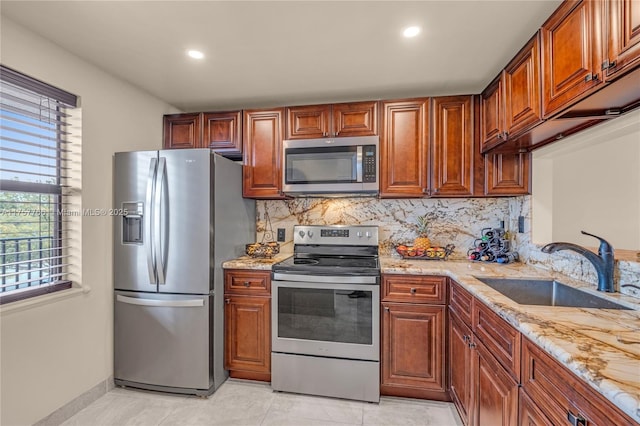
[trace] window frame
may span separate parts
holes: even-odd
[[[74,95],[16,71],[0,64],[0,82],[10,84],[41,97],[52,99],[56,101],[55,111],[56,123],[52,130],[55,134],[55,184],[39,182],[29,182],[0,179],[0,191],[46,195],[55,197],[51,214],[55,216],[49,220],[53,227],[50,235],[51,241],[49,249],[49,255],[55,263],[49,269],[50,273],[59,274],[65,274],[53,278],[50,282],[44,283],[40,280],[35,280],[26,287],[6,291],[4,287],[0,289],[0,305],[27,299],[72,288],[72,281],[67,277],[68,273],[62,271],[65,266],[63,261],[64,239],[63,234],[65,230],[62,211],[65,195],[63,188],[63,163],[71,160],[65,157],[63,146],[69,141],[64,140],[62,126],[70,124],[62,118],[67,115],[66,109],[78,107],[78,98]],[[4,266],[8,264],[5,256],[1,265],[6,274]],[[42,206],[42,199],[38,205]],[[15,261],[20,261],[18,256]]]

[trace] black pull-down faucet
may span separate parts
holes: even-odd
[[[602,238],[584,231],[581,231],[582,234],[591,236],[600,240],[600,244],[597,255],[588,249],[572,243],[560,242],[551,243],[542,247],[541,251],[545,253],[552,253],[561,250],[572,250],[582,255],[593,264],[596,270],[598,278],[598,283],[597,290],[605,292],[615,292],[614,283],[614,249],[607,241]]]

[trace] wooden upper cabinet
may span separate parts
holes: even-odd
[[[504,107],[504,124],[505,138],[516,137],[542,121],[540,82],[540,56],[539,33],[535,35],[506,67],[503,74],[505,99]]]
[[[383,102],[382,107],[383,116],[380,143],[380,197],[397,198],[422,197],[427,190],[428,119],[429,115],[429,98]]]
[[[241,158],[242,152],[242,111],[226,112],[191,113],[164,115],[164,141],[163,145],[165,149],[200,148],[209,148],[226,157],[237,159]]]
[[[243,138],[243,196],[247,198],[259,198],[270,199],[285,198],[281,192],[282,184],[282,134],[284,122],[284,108],[266,110],[248,110],[244,112],[243,123],[244,123]]]
[[[504,128],[504,81],[501,74],[495,79],[494,79],[480,95],[480,139],[482,152],[485,152],[505,141]]]
[[[602,66],[605,70],[607,79],[615,78],[640,64],[640,3],[636,0],[612,0],[604,2],[607,9],[605,13],[607,28],[607,51]]]
[[[163,119],[164,123],[163,137],[164,141],[163,146],[165,149],[202,148],[201,139],[201,113],[189,113],[187,114],[178,114],[164,115]]]
[[[299,106],[286,108],[287,120],[287,134],[286,139],[294,139],[317,138],[328,137],[331,129],[331,105],[314,105],[312,106]]]
[[[473,132],[473,96],[451,96],[449,97],[438,97],[432,99],[431,140],[431,183],[430,196],[473,196],[474,137]]]
[[[333,134],[340,137],[355,136],[373,136],[378,135],[378,101],[372,101],[370,102],[363,102],[335,104],[332,106],[333,112]]]
[[[299,139],[333,137],[360,136],[378,135],[378,101],[370,102],[362,102],[326,105],[297,106],[286,108],[287,126],[286,139]]]
[[[531,153],[503,153],[501,154],[485,154],[485,194],[492,196],[503,196],[522,195],[530,193],[530,173]]]
[[[565,1],[544,24],[541,29],[543,76],[543,116],[547,118],[576,102],[584,95],[603,81],[600,69],[602,62],[602,41],[600,24],[602,3],[588,0]]]
[[[241,157],[242,153],[242,111],[232,111],[234,112],[207,113],[203,113],[203,147],[208,147],[221,154],[227,156],[234,156]]]

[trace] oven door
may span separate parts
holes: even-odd
[[[310,277],[305,281],[288,280],[284,274],[278,274],[282,278],[272,281],[272,351],[285,353],[365,360],[379,361],[379,330],[380,288],[377,277],[362,277],[373,280],[375,284],[355,284],[344,281],[354,281],[354,277]],[[313,282],[317,278],[324,282]]]

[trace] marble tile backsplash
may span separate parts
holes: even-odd
[[[557,252],[550,255],[540,252],[541,246],[531,242],[531,196],[502,198],[416,199],[336,198],[299,198],[288,200],[271,200],[257,201],[257,241],[261,241],[264,236],[266,241],[275,240],[277,228],[284,228],[286,233],[285,243],[281,243],[281,253],[291,253],[293,249],[293,226],[297,224],[309,225],[346,224],[379,225],[381,254],[393,254],[395,245],[402,243],[411,243],[417,235],[412,225],[418,216],[427,214],[430,220],[429,236],[433,246],[456,245],[451,258],[466,258],[467,251],[481,234],[483,228],[499,226],[502,220],[510,232],[514,249],[519,253],[521,261],[543,269],[568,275],[573,278],[591,283],[596,287],[597,279],[594,267],[583,257],[570,251]],[[640,289],[625,285],[630,284],[640,287],[640,262],[620,261],[616,265],[616,281],[619,291],[630,296],[640,297]],[[525,218],[525,233],[517,233],[519,215]],[[264,233],[269,230],[265,218],[266,212],[270,217],[272,236]]]
[[[262,238],[267,226],[264,219],[266,211],[269,215],[274,239],[278,228],[286,228],[286,240],[281,248],[282,252],[292,252],[293,226],[297,224],[347,224],[378,225],[380,233],[380,246],[382,254],[391,254],[395,245],[402,243],[411,243],[417,235],[412,226],[418,216],[427,214],[430,220],[429,237],[434,246],[455,245],[453,257],[465,258],[468,249],[472,247],[474,240],[480,236],[483,228],[500,226],[500,221],[509,221],[509,200],[504,198],[430,199],[402,199],[350,198],[328,199],[322,198],[299,198],[291,200],[257,201],[258,222],[257,220],[258,242]]]

